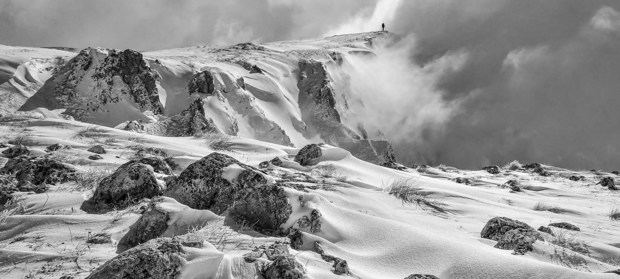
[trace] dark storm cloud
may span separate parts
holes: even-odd
[[[425,63],[452,51],[466,51],[470,57],[462,69],[443,76],[438,84],[448,102],[456,100],[462,101],[459,112],[438,131],[427,131],[423,140],[400,142],[398,149],[403,157],[421,162],[444,163],[467,167],[504,163],[511,160],[536,161],[577,168],[620,168],[620,132],[619,127],[620,83],[617,77],[620,70],[620,19],[618,13],[620,4],[616,1],[540,0],[488,1],[484,0],[434,1],[405,1],[392,25],[397,32],[417,34],[419,44],[415,56],[417,63]]]

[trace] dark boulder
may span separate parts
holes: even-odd
[[[540,163],[532,163],[522,166],[526,169],[538,174],[542,176],[549,176],[552,174],[547,171],[544,168]]]
[[[74,168],[61,163],[53,159],[47,158],[38,158],[22,156],[10,159],[0,170],[0,174],[10,175],[14,175],[19,184],[18,187],[27,187],[21,185],[31,184],[37,186],[45,184],[55,185],[59,183],[64,183],[73,180],[75,177],[76,170]]]
[[[413,274],[408,276],[404,279],[439,279],[439,278],[433,275],[425,274]]]
[[[168,238],[158,238],[145,243],[128,250],[107,261],[92,272],[86,279],[124,279],[128,278],[137,279],[168,279],[177,278],[180,274],[184,261],[185,253],[180,241]]]
[[[618,190],[615,185],[615,180],[611,177],[604,177],[597,183],[604,187],[606,187],[611,190]]]
[[[471,185],[472,182],[471,181],[469,178],[457,177],[455,180],[455,182],[460,184]]]
[[[144,164],[149,165],[153,168],[154,172],[167,175],[172,175],[173,173],[171,168],[165,159],[163,159],[159,157],[149,156],[150,157],[145,157],[126,163],[127,164],[134,163],[136,162]]]
[[[290,246],[294,249],[299,249],[302,247],[303,243],[303,235],[301,231],[297,229],[293,228],[292,227],[289,231],[288,238],[289,238]]]
[[[20,144],[9,147],[1,152],[5,157],[10,159],[13,158],[24,155],[28,155],[30,154],[30,150],[25,146]]]
[[[81,205],[81,209],[89,213],[102,213],[114,209],[122,209],[136,203],[143,198],[151,198],[155,196],[161,195],[162,191],[161,187],[157,181],[151,166],[138,162],[131,162],[120,166],[115,172],[101,181],[95,191],[92,197]]]
[[[510,180],[505,183],[504,182],[504,186],[510,188],[511,191],[516,192],[521,192],[522,190],[519,181],[515,180]]]
[[[51,145],[50,145],[46,147],[46,151],[49,152],[51,152],[59,150],[63,148],[64,146],[60,144],[56,143]]]
[[[551,228],[543,226],[540,226],[538,229],[538,231],[547,233],[553,236],[555,236],[555,235],[551,229]]]
[[[87,151],[98,154],[105,154],[106,152],[103,146],[101,145],[97,145],[90,147]]]
[[[208,105],[205,100],[201,98],[197,98],[192,102],[188,108],[164,121],[161,123],[166,123],[165,127],[165,135],[168,136],[178,137],[183,136],[198,136],[213,133],[219,133],[221,132],[212,119],[206,117],[207,113],[204,107]]]
[[[300,279],[304,278],[305,274],[305,269],[293,256],[289,255],[283,255],[275,258],[265,269],[262,274],[265,279]]]
[[[569,180],[574,181],[581,181],[585,180],[585,177],[583,176],[577,176],[573,175],[569,177]]]
[[[485,166],[487,167],[483,167],[483,171],[484,170],[491,174],[499,174],[500,172],[500,170],[498,166]]]
[[[174,198],[179,202],[195,209],[208,209],[217,214],[221,214],[229,210],[229,216],[238,222],[251,225],[257,231],[268,234],[278,233],[280,225],[286,222],[292,212],[292,208],[288,202],[285,191],[282,186],[275,184],[269,184],[264,174],[257,170],[241,163],[232,157],[219,153],[212,153],[207,156],[189,165],[167,188],[165,195]],[[236,168],[232,172],[238,172],[237,177],[225,177],[226,167]]]
[[[152,239],[160,237],[168,228],[168,222],[170,218],[168,213],[157,209],[156,204],[150,204],[148,208],[143,212],[141,217],[132,225],[131,225],[129,230],[120,240],[117,246],[117,253],[121,253],[140,244],[144,243]]]
[[[322,216],[320,212],[318,210],[314,209],[311,212],[310,216],[303,216],[297,220],[297,226],[298,226],[300,230],[307,231],[312,233],[316,233],[321,231],[321,224],[320,217]]]
[[[522,228],[522,229],[534,231],[534,229],[527,224],[523,222],[505,217],[494,217],[488,221],[484,227],[481,232],[481,237],[484,238],[498,241],[505,234],[509,231],[515,229]]]
[[[580,231],[580,228],[572,224],[565,222],[558,222],[556,223],[550,223],[549,226],[557,227],[560,228],[568,230],[576,231]]]
[[[90,155],[88,158],[91,160],[102,160],[103,158],[102,156],[98,154],[93,154],[95,155]]]
[[[316,160],[320,158],[322,156],[322,152],[320,146],[316,144],[310,144],[305,146],[301,149],[299,151],[296,155],[294,159],[294,161],[299,163],[300,165],[305,166],[311,165],[316,163]]]
[[[536,231],[531,230],[522,228],[518,228],[507,231],[505,234],[503,234],[494,247],[497,248],[507,250],[514,250],[514,254],[520,255],[524,255],[525,253],[533,250],[533,244],[537,239],[539,235]]]

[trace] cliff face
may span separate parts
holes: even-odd
[[[157,75],[148,66],[141,53],[131,50],[122,51],[87,48],[82,51],[62,67],[59,71],[46,81],[42,88],[22,106],[19,110],[29,110],[41,107],[49,109],[66,109],[65,114],[73,117],[77,120],[105,125],[114,125],[125,120],[130,120],[143,118],[142,112],[149,111],[155,114],[160,114],[164,111],[157,85]]]

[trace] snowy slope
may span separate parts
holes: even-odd
[[[543,166],[551,175],[545,176],[523,169],[502,168],[499,175],[481,171],[461,170],[443,166],[418,168],[399,171],[382,167],[359,160],[340,148],[323,146],[323,155],[315,166],[303,167],[289,160],[299,149],[242,138],[231,138],[227,149],[214,150],[212,144],[204,144],[214,140],[191,137],[161,137],[102,127],[73,121],[48,119],[28,122],[26,132],[20,132],[31,149],[40,152],[50,143],[60,143],[72,147],[52,153],[52,157],[59,158],[77,167],[80,172],[92,174],[95,169],[112,170],[132,157],[136,145],[156,148],[169,153],[180,166],[176,173],[192,162],[214,151],[228,154],[247,164],[257,166],[259,162],[279,157],[288,162],[279,167],[271,166],[260,170],[273,179],[298,177],[304,188],[286,188],[288,199],[293,206],[293,213],[283,227],[294,226],[299,218],[317,209],[320,213],[320,231],[303,231],[304,244],[292,253],[307,271],[308,278],[342,278],[347,275],[335,275],[330,263],[323,260],[312,248],[313,241],[320,241],[326,253],[347,260],[352,278],[404,278],[410,274],[432,274],[441,278],[617,278],[617,274],[601,273],[619,268],[620,250],[620,222],[609,218],[610,211],[618,206],[620,192],[608,190],[596,184],[601,177],[618,175],[601,172],[573,171]],[[69,183],[51,187],[47,194],[17,194],[15,203],[20,207],[0,225],[0,253],[3,259],[0,269],[6,278],[19,278],[28,274],[43,278],[57,278],[64,273],[82,278],[115,254],[116,244],[138,217],[138,207],[101,214],[87,214],[77,208],[91,191]],[[191,233],[203,236],[210,244],[198,251],[197,266],[188,263],[185,278],[255,278],[241,257],[258,246],[289,239],[263,235],[229,226],[221,216],[210,215],[210,223]],[[486,222],[497,215],[523,221],[535,228],[554,222],[569,222],[580,227],[581,231],[570,231],[552,227],[555,236],[544,234],[544,239],[534,243],[534,250],[524,255],[513,255],[512,251],[494,248],[495,241],[481,238],[480,233]],[[424,204],[406,203],[390,194],[390,189],[403,181],[443,211],[438,211]],[[100,161],[87,160],[88,153],[85,149],[97,143],[103,144],[108,151]],[[173,201],[164,206],[175,208],[175,220],[193,220],[194,213]],[[113,243],[85,244],[90,235],[101,232],[110,233]],[[522,186],[522,192],[513,192],[501,185],[512,179],[518,180]],[[556,212],[537,209],[538,205],[556,207]],[[469,178],[469,185],[454,182],[456,178]],[[209,266],[198,264],[208,258],[216,261]],[[226,277],[243,270],[248,273],[243,276]],[[578,181],[571,181],[569,176],[584,176]],[[14,124],[3,129],[16,129]],[[567,246],[563,239],[576,246]]]

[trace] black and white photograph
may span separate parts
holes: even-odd
[[[0,0],[0,279],[574,279],[620,279],[620,0]]]

